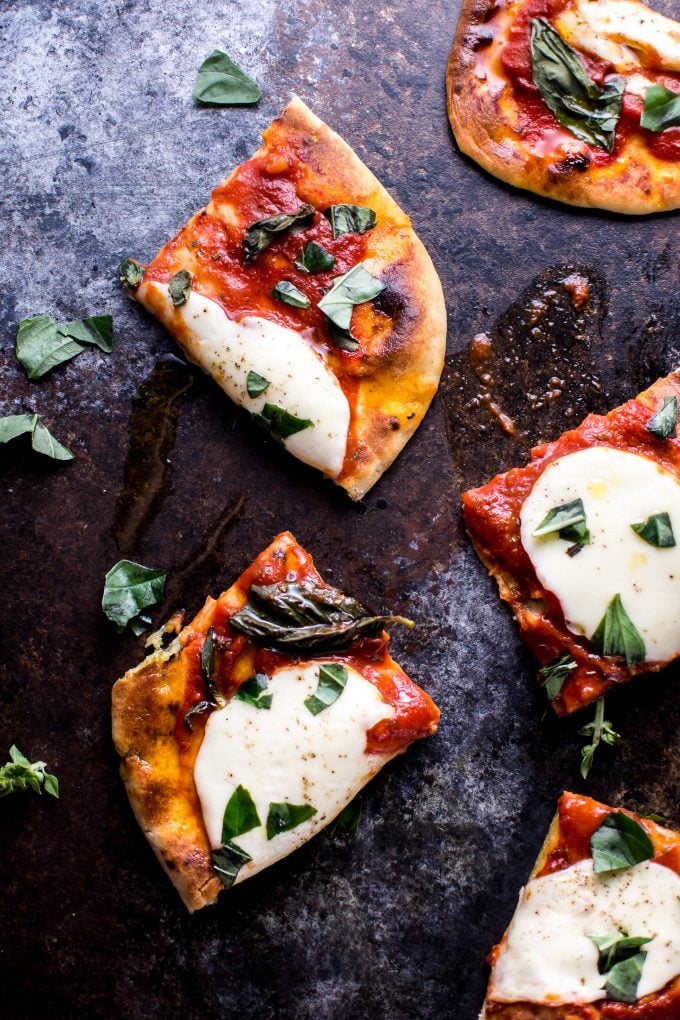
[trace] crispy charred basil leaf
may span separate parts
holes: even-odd
[[[267,430],[273,438],[281,441],[308,428],[314,427],[314,423],[309,419],[302,419],[294,415],[277,405],[266,402],[261,412],[252,414],[252,418]]]
[[[270,840],[277,835],[295,828],[312,817],[317,813],[317,809],[308,804],[297,805],[284,802],[279,803],[270,803],[266,823],[266,831],[267,839]]]
[[[350,204],[336,204],[323,211],[323,215],[330,221],[334,239],[348,233],[362,233],[374,227],[377,222],[377,215],[371,208]]]
[[[213,866],[225,888],[231,888],[235,881],[241,868],[253,859],[248,853],[232,842],[224,844],[219,850],[211,852]]]
[[[680,126],[680,95],[661,85],[652,85],[645,91],[644,107],[640,122],[641,127],[654,132],[661,132],[669,128]]]
[[[662,407],[654,414],[649,419],[646,424],[646,429],[659,438],[666,439],[675,435],[678,417],[678,402],[676,396],[665,397]]]
[[[676,545],[671,521],[668,512],[664,512],[652,515],[643,522],[631,524],[631,529],[647,543],[658,548],[670,548]]]
[[[654,857],[654,848],[651,840],[644,828],[637,822],[622,812],[611,812],[592,835],[590,842],[593,860],[593,867],[596,874],[626,869]]]
[[[279,235],[285,233],[294,227],[309,224],[315,213],[314,207],[309,204],[304,204],[294,213],[285,213],[262,219],[255,222],[247,229],[243,242],[244,252],[244,262],[248,264],[253,262],[272,242]]]
[[[118,268],[119,277],[121,282],[132,289],[136,289],[142,282],[145,274],[145,267],[134,260],[127,258],[121,261]]]
[[[645,662],[646,650],[644,641],[640,634],[626,612],[618,593],[612,599],[607,608],[605,614],[592,637],[591,642],[595,649],[605,656],[623,656],[628,666]]]
[[[550,701],[554,700],[558,697],[565,682],[569,676],[570,672],[578,666],[571,656],[566,654],[540,668],[538,672],[539,681],[544,688],[547,696]]]
[[[121,560],[112,567],[106,575],[102,600],[102,609],[107,618],[114,623],[118,632],[122,632],[127,624],[146,608],[159,602],[163,597],[166,578],[166,571],[147,567],[129,560]]]
[[[614,149],[616,127],[620,116],[625,83],[622,77],[611,78],[601,89],[590,77],[579,54],[569,46],[544,18],[535,18],[531,23],[532,78],[547,106],[559,122],[577,138],[611,153]]]
[[[358,342],[352,335],[350,327],[353,307],[371,300],[385,289],[385,284],[370,275],[365,268],[364,263],[359,263],[350,270],[335,279],[331,288],[318,303],[318,307],[322,310],[329,322],[329,330],[335,343],[344,350],[357,350]]]
[[[28,413],[0,418],[0,443],[6,443],[24,434],[30,434],[32,447],[34,451],[59,461],[69,461],[75,458],[72,452],[56,440],[37,415]]]
[[[246,383],[247,392],[250,397],[253,398],[259,395],[267,390],[271,384],[270,381],[253,371],[249,371],[247,376]]]
[[[386,623],[397,622],[412,628],[413,622],[397,616],[375,616],[359,603],[333,588],[310,587],[288,582],[267,586],[252,585],[247,604],[229,620],[231,627],[270,647],[285,650],[328,652],[346,649],[357,637],[378,637]]]
[[[221,839],[224,845],[233,839],[248,832],[262,824],[252,797],[248,790],[240,784],[234,791],[226,805],[224,814]]]
[[[39,379],[57,366],[77,356],[89,345],[94,345],[107,354],[113,350],[113,321],[110,315],[97,316],[58,325],[48,315],[40,315],[20,321],[16,339],[16,356],[26,371],[29,379]]]
[[[317,688],[314,694],[305,700],[305,706],[311,714],[316,715],[323,711],[335,702],[341,695],[346,685],[348,678],[348,671],[344,666],[334,663],[329,663],[320,666]]]
[[[187,303],[192,284],[192,278],[190,273],[186,270],[182,269],[173,275],[168,282],[168,292],[174,306],[181,307]]]
[[[47,794],[59,798],[59,786],[57,777],[46,771],[46,763],[42,761],[31,763],[20,751],[16,745],[12,745],[9,752],[9,760],[4,766],[0,767],[0,799],[16,792],[30,790],[41,795],[43,788]]]
[[[310,299],[304,294],[292,283],[286,280],[281,280],[273,287],[272,294],[275,298],[291,306],[305,309],[310,307]]]
[[[331,824],[328,829],[329,835],[334,838],[343,838],[348,846],[353,845],[357,840],[362,814],[362,805],[360,799],[357,797],[345,807]]]
[[[613,728],[610,722],[604,718],[604,698],[601,698],[596,702],[594,720],[578,730],[580,734],[591,738],[590,743],[584,746],[581,751],[581,760],[580,771],[584,780],[587,778],[592,767],[596,751],[601,743],[614,746],[618,743],[620,736]]]
[[[335,264],[335,257],[321,245],[314,241],[311,241],[306,244],[296,265],[300,268],[310,273],[316,273],[331,269]]]
[[[218,648],[218,640],[214,628],[210,627],[207,631],[201,651],[201,670],[208,689],[212,706],[222,705],[224,700],[217,686]]]
[[[211,702],[203,699],[194,705],[185,713],[184,720],[184,724],[190,732],[193,732],[193,727],[192,718],[203,713],[216,706]]]
[[[242,683],[235,695],[235,699],[246,703],[257,709],[270,710],[274,695],[266,693],[268,685],[268,677],[264,674],[256,674],[256,675]]]
[[[256,82],[246,74],[223,51],[215,50],[200,66],[192,95],[200,104],[211,106],[240,105],[249,105],[257,103],[261,96],[261,91]]]

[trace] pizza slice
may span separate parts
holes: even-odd
[[[321,580],[310,557],[290,533],[282,533],[217,601],[211,597],[167,649],[157,649],[113,686],[113,736],[131,806],[155,853],[190,911],[213,903],[222,889],[247,879],[295,850],[328,825],[387,762],[436,729],[440,713],[430,698],[410,680],[389,655],[384,623],[402,618],[377,616]]]
[[[587,797],[566,793],[559,800],[557,813],[526,887],[522,890],[516,912],[500,944],[490,952],[491,974],[487,996],[480,1020],[676,1020],[680,1015],[680,835],[632,812],[610,808]]]
[[[510,604],[519,624],[520,634],[539,663],[539,677],[557,714],[570,713],[601,697],[608,688],[643,672],[656,671],[680,655],[680,547],[675,536],[680,537],[680,441],[676,434],[680,377],[679,370],[605,416],[589,415],[577,428],[553,442],[534,448],[529,465],[501,474],[482,487],[468,491],[463,498],[466,526],[481,558],[498,582],[501,598]]]
[[[511,184],[573,205],[597,207],[627,214],[644,214],[677,208],[680,204],[680,24],[632,0],[465,0],[447,70],[448,113],[458,146],[490,173]]]
[[[419,425],[435,393],[443,366],[447,320],[441,286],[432,262],[406,216],[351,148],[296,97],[264,133],[264,145],[215,189],[210,200],[145,267],[127,258],[121,265],[121,276],[132,296],[158,317],[192,360],[293,455],[331,478],[359,500],[387,469]]]

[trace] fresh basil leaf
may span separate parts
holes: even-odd
[[[585,522],[578,523],[561,529],[558,534],[560,539],[574,543],[571,548],[566,550],[568,556],[573,556],[584,546],[590,544],[590,532]]]
[[[227,54],[219,50],[215,50],[200,66],[192,95],[200,104],[210,106],[241,105],[251,105],[257,103],[261,96],[261,91],[257,83],[238,67]]]
[[[646,650],[644,640],[627,614],[621,600],[620,595],[616,594],[610,602],[604,615],[591,639],[591,644],[601,654],[607,656],[623,656],[628,666],[645,662]]]
[[[341,695],[346,685],[348,678],[348,671],[344,666],[334,663],[329,663],[320,666],[317,687],[314,694],[303,701],[310,714],[316,715],[332,705]]]
[[[234,791],[226,805],[224,814],[221,839],[223,844],[230,842],[231,840],[248,832],[262,824],[252,797],[248,790],[240,784]]]
[[[107,618],[114,623],[118,632],[122,632],[127,624],[146,608],[159,602],[163,597],[166,578],[165,571],[146,567],[129,560],[121,560],[112,567],[106,575],[102,600],[102,609]]]
[[[206,700],[202,700],[194,705],[185,713],[184,720],[184,724],[190,732],[193,732],[193,727],[192,718],[197,715],[203,714],[211,708],[215,707],[214,704]]]
[[[565,529],[586,523],[585,511],[582,499],[579,498],[568,503],[557,506],[551,509],[536,529],[532,532],[532,537],[541,537],[551,534],[558,533]]]
[[[655,812],[651,812],[643,816],[643,817],[656,823],[662,826],[668,826],[668,818],[660,813]]]
[[[30,413],[24,413],[0,418],[0,443],[6,443],[26,433],[32,433],[38,420],[38,416]]]
[[[105,353],[110,353],[113,349],[113,320],[111,315],[99,315],[59,325],[56,329],[60,335],[68,337],[82,344],[96,346]]]
[[[59,786],[57,777],[46,772],[46,763],[42,761],[31,763],[20,751],[16,745],[12,745],[9,752],[9,760],[4,766],[0,767],[0,798],[28,789],[41,795],[43,789],[50,795],[58,799],[59,795]]]
[[[243,242],[244,252],[244,263],[248,264],[253,262],[279,235],[287,232],[295,226],[308,225],[316,213],[313,206],[309,204],[302,204],[295,214],[284,213],[256,221],[246,231]]]
[[[113,350],[113,321],[111,316],[96,316],[85,319],[58,325],[47,315],[41,315],[22,320],[19,324],[16,340],[16,356],[26,371],[30,380],[41,378],[58,365],[74,358],[84,350],[84,345],[94,344],[107,354]]]
[[[268,685],[268,677],[263,674],[257,674],[242,683],[235,694],[235,699],[246,703],[257,709],[270,710],[274,695],[266,693]]]
[[[611,78],[601,90],[590,78],[579,54],[569,46],[544,18],[535,18],[531,23],[532,78],[547,106],[559,122],[578,139],[612,153],[615,143],[615,133],[621,111],[625,83],[622,77]]]
[[[583,747],[581,751],[581,764],[580,769],[583,779],[586,780],[592,767],[596,751],[601,743],[613,746],[617,744],[620,738],[618,733],[614,730],[610,722],[604,718],[604,697],[596,701],[594,720],[583,727],[579,730],[579,734],[591,737],[591,742]]]
[[[241,868],[253,859],[248,853],[230,841],[211,854],[213,866],[225,888],[231,888],[235,881]]]
[[[306,309],[310,307],[311,303],[308,297],[289,281],[285,280],[281,280],[273,287],[272,296],[286,304],[299,308]]]
[[[661,132],[669,128],[680,126],[680,94],[672,91],[661,85],[656,84],[646,88],[643,111],[640,121],[641,127],[654,132]]]
[[[261,413],[252,413],[252,418],[264,427],[274,438],[282,441],[291,436],[308,428],[314,427],[314,422],[308,419],[301,419],[275,404],[265,403]]]
[[[182,269],[173,275],[168,282],[168,292],[174,307],[181,307],[187,303],[192,284],[192,278],[190,273],[186,270]]]
[[[605,992],[607,999],[628,1003],[633,1003],[637,1001],[637,990],[646,957],[646,952],[640,952],[631,957],[616,964],[608,974]]]
[[[130,258],[125,258],[119,265],[118,269],[120,281],[131,289],[135,289],[142,283],[145,273],[145,267]]]
[[[299,260],[295,265],[309,273],[316,273],[329,270],[333,268],[336,260],[333,255],[329,252],[321,245],[314,241],[310,241],[306,245],[302,252]]]
[[[559,695],[565,682],[573,669],[577,668],[577,664],[568,653],[539,668],[538,677],[541,684],[544,688],[547,696],[550,701],[555,700]]]
[[[31,434],[31,444],[34,451],[56,460],[69,461],[74,459],[73,453],[55,439],[47,428],[40,420],[40,416],[33,414],[23,414],[0,418],[0,443],[6,443],[23,434]]]
[[[297,805],[284,802],[270,803],[266,823],[266,831],[267,839],[270,840],[279,834],[293,829],[317,814],[317,809],[308,804]]]
[[[376,214],[371,208],[350,204],[336,204],[323,211],[323,215],[330,221],[334,239],[348,233],[363,233],[376,226],[377,220]]]
[[[599,974],[606,974],[617,964],[636,955],[640,947],[652,941],[652,937],[630,937],[619,931],[613,931],[604,936],[588,936],[595,944],[599,950],[598,969]]]
[[[590,842],[594,873],[599,874],[628,868],[654,857],[654,848],[650,838],[642,826],[623,812],[611,812],[592,835]]]
[[[358,835],[362,814],[362,805],[359,797],[355,797],[340,813],[328,828],[329,835],[333,838],[341,838],[345,840],[347,846],[351,846],[356,842]]]
[[[247,392],[250,397],[253,398],[259,395],[267,390],[271,384],[269,380],[265,379],[264,377],[253,371],[249,371],[247,376],[246,383]]]
[[[659,438],[666,439],[675,435],[678,418],[678,401],[676,396],[664,397],[663,406],[654,414],[649,419],[646,424],[646,429]]]
[[[346,273],[334,279],[331,288],[317,304],[331,324],[331,334],[338,346],[342,346],[342,341],[349,342],[355,345],[344,349],[356,349],[358,343],[352,335],[350,330],[352,311],[355,305],[361,304],[373,299],[385,289],[385,284],[370,275],[365,268],[364,263],[359,263]],[[336,327],[336,332],[332,332],[332,327]]]
[[[631,529],[647,543],[658,548],[670,548],[676,545],[671,521],[668,512],[663,512],[651,516],[641,523],[631,524]]]

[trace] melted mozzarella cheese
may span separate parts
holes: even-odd
[[[578,49],[608,61],[619,72],[631,71],[641,66],[658,67],[673,71],[680,70],[680,24],[632,0],[576,0],[575,4],[557,17],[554,25],[566,41]]]
[[[220,847],[224,808],[237,786],[244,785],[253,799],[263,825],[233,840],[253,858],[240,870],[237,881],[242,881],[295,850],[328,824],[392,756],[366,753],[366,732],[378,722],[393,715],[395,710],[383,700],[377,688],[348,666],[348,680],[338,700],[315,716],[303,704],[317,687],[319,661],[279,669],[269,680],[268,693],[272,695],[271,708],[265,711],[235,698],[210,715],[194,769],[194,778],[211,847]],[[293,829],[267,840],[265,826],[270,803],[312,804],[318,813]]]
[[[140,286],[137,298],[157,315],[171,332],[176,332],[177,316],[181,319],[180,339],[188,357],[210,375],[234,402],[252,412],[261,412],[266,403],[275,404],[299,418],[312,420],[313,425],[285,439],[283,444],[297,458],[333,477],[338,477],[344,461],[350,417],[349,404],[336,377],[320,355],[302,334],[258,316],[248,316],[239,321],[230,319],[220,305],[192,290],[185,305],[174,308],[165,285],[152,282]],[[255,397],[248,396],[246,381],[251,370],[271,382],[265,392]]]
[[[522,1001],[552,1005],[590,1002],[603,998],[606,976],[598,973],[598,950],[589,935],[606,935],[616,930],[635,936],[653,938],[645,947],[646,955],[637,992],[638,998],[661,989],[680,974],[680,876],[666,867],[647,861],[624,871],[600,875],[594,875],[592,860],[588,859],[563,870],[530,881],[520,896],[519,904],[492,975],[490,997],[494,1000],[509,1002]]]
[[[668,512],[676,539],[680,542],[680,482],[651,459],[606,447],[596,447],[573,453],[550,463],[538,479],[521,509],[521,540],[541,583],[559,599],[569,630],[591,639],[613,597],[619,593],[625,610],[645,641],[646,661],[666,661],[680,652],[680,545],[670,548],[655,548],[632,531],[631,524],[643,522],[651,515]],[[566,552],[572,544],[554,534],[538,538],[532,535],[551,509],[579,498],[583,501],[591,542],[571,558]]]

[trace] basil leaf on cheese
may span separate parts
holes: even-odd
[[[646,424],[646,429],[659,438],[666,439],[675,435],[678,418],[678,401],[676,396],[664,397],[663,406],[654,414],[649,419]]]
[[[136,289],[142,283],[145,273],[145,267],[130,258],[125,258],[120,263],[118,269],[119,277],[120,281],[131,289]]]
[[[286,280],[280,280],[274,287],[272,291],[272,296],[281,301],[294,307],[306,309],[310,307],[311,303],[308,297],[304,294],[292,283]]]
[[[671,521],[668,512],[664,512],[650,516],[645,522],[631,524],[631,529],[647,543],[658,548],[670,548],[676,545]]]
[[[562,688],[570,673],[577,667],[577,664],[569,654],[566,654],[541,667],[538,672],[539,681],[544,688],[547,696],[550,701],[555,700],[561,692]]]
[[[192,95],[200,104],[210,106],[241,105],[251,105],[257,103],[261,96],[261,91],[257,83],[238,67],[227,54],[219,50],[215,50],[200,66]]]
[[[182,269],[173,275],[168,283],[168,292],[174,306],[181,307],[187,303],[192,284],[192,278],[190,273],[186,270]]]
[[[313,421],[309,419],[301,419],[275,404],[265,403],[261,413],[252,413],[252,418],[266,429],[274,438],[282,441],[291,436],[308,428],[314,427]]]
[[[600,974],[606,974],[617,964],[629,959],[637,953],[640,947],[652,941],[652,937],[630,937],[619,931],[614,931],[602,936],[589,935],[589,937],[599,949],[598,970]]]
[[[224,887],[228,889],[232,887],[242,866],[251,861],[252,857],[245,851],[232,842],[224,844],[218,851],[212,851],[212,863]]]
[[[346,685],[348,678],[348,673],[345,667],[336,663],[330,663],[319,666],[318,684],[314,694],[303,701],[310,714],[316,715],[323,711],[335,702],[341,695]]]
[[[221,840],[224,845],[233,839],[248,832],[262,824],[252,797],[248,790],[240,784],[234,791],[226,805],[223,820]]]
[[[242,683],[235,694],[235,699],[246,703],[257,709],[266,710],[270,710],[274,695],[266,693],[268,685],[268,677],[263,674],[257,674]]]
[[[640,634],[626,612],[619,594],[616,594],[607,607],[605,614],[591,638],[591,642],[595,649],[605,656],[622,656],[629,666],[645,662],[646,650],[644,641]]]
[[[335,264],[335,257],[321,245],[314,241],[311,241],[306,244],[296,265],[302,269],[309,273],[317,273],[331,269]]]
[[[102,609],[107,618],[114,623],[118,632],[122,632],[127,624],[146,608],[157,603],[163,598],[166,578],[166,571],[147,567],[129,560],[121,560],[106,573],[102,602]]]
[[[588,75],[584,62],[576,51],[570,47],[543,17],[531,21],[532,78],[547,106],[562,126],[580,140],[611,153],[614,149],[616,128],[621,112],[625,83],[622,77],[610,78],[601,89]]]
[[[297,805],[284,802],[270,803],[266,823],[266,830],[267,840],[271,840],[277,835],[295,828],[312,817],[317,813],[317,809],[308,804]]]
[[[640,121],[641,127],[657,133],[680,125],[680,95],[661,85],[655,84],[646,89],[643,112]]]
[[[538,526],[532,533],[533,537],[542,537],[550,534],[559,533],[568,528],[572,528],[578,525],[585,524],[586,520],[585,511],[582,499],[578,499],[552,508]]]
[[[58,325],[48,315],[40,315],[20,321],[16,339],[16,356],[26,371],[29,379],[39,379],[57,366],[77,356],[89,345],[94,345],[106,353],[111,353],[113,346],[113,321],[111,315],[95,316]]]
[[[247,376],[246,383],[247,392],[250,397],[253,398],[259,395],[267,390],[271,384],[270,381],[253,371],[249,371]]]
[[[348,233],[363,233],[373,228],[377,222],[377,215],[371,208],[350,204],[336,204],[323,211],[323,215],[330,221],[334,239]]]
[[[334,279],[332,287],[319,302],[318,306],[329,320],[331,335],[339,346],[348,345],[344,349],[355,350],[359,342],[352,336],[350,328],[353,306],[372,300],[385,289],[385,284],[370,275],[365,268],[364,263],[359,263],[346,273]]]
[[[607,999],[628,1003],[633,1003],[637,1001],[637,990],[646,957],[646,952],[640,952],[616,964],[608,974],[605,992]]]
[[[195,704],[186,712],[183,720],[185,725],[190,732],[193,732],[193,724],[191,720],[194,716],[203,714],[211,708],[215,707],[213,703],[206,700],[202,700]]]
[[[347,846],[351,846],[356,842],[358,835],[362,814],[362,805],[359,797],[355,797],[340,813],[330,825],[328,829],[329,835],[333,838],[343,838]]]
[[[314,216],[315,208],[309,204],[304,204],[294,213],[284,213],[258,220],[249,226],[245,234],[243,243],[244,253],[244,263],[248,264],[253,262],[275,239],[279,235],[287,232],[294,227],[309,224]]]
[[[628,868],[654,857],[654,848],[651,840],[644,828],[637,822],[622,812],[611,812],[592,835],[590,840],[594,873],[599,874]]]

